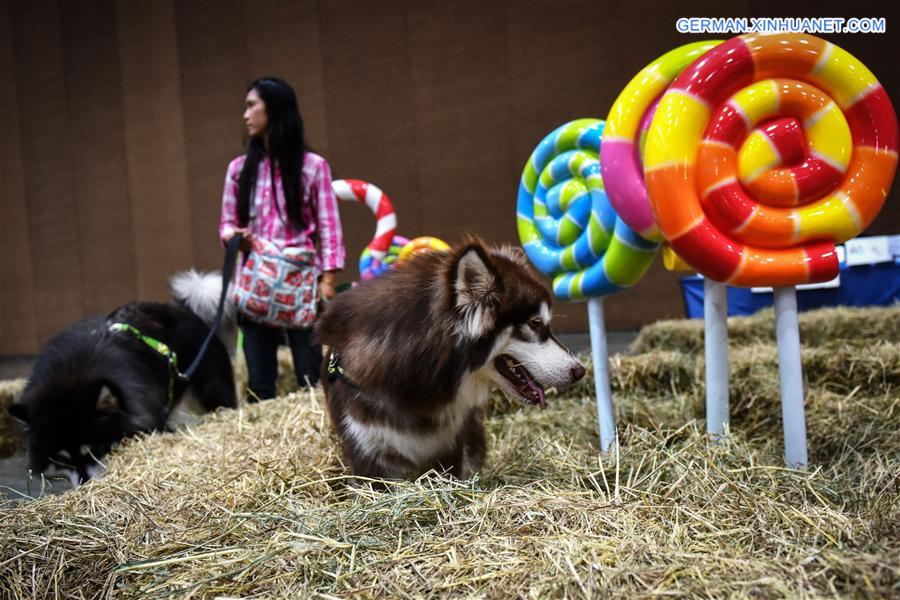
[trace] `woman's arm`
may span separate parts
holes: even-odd
[[[250,239],[249,230],[245,227],[240,227],[237,211],[237,198],[239,186],[238,181],[243,162],[243,156],[235,159],[229,164],[226,175],[223,193],[219,232],[220,240],[223,246],[237,233],[244,235],[244,241],[241,245],[243,250],[248,249]]]
[[[315,195],[315,206],[319,241],[319,250],[321,265],[324,272],[320,285],[323,297],[329,299],[334,293],[334,272],[342,269],[344,265],[345,253],[340,219],[337,202],[333,192],[330,167],[323,158],[311,183],[313,187],[311,195]]]

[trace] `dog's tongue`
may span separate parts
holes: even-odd
[[[542,412],[545,408],[545,398],[544,389],[540,386],[533,382],[532,381],[531,385],[536,391],[538,395],[539,399],[539,407]]]
[[[543,388],[539,385],[532,378],[528,377],[526,384],[526,389],[531,391],[535,393],[538,399],[540,410],[544,410],[545,406],[545,396]]]

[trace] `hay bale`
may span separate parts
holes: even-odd
[[[853,343],[863,345],[873,340],[900,343],[900,304],[890,307],[877,307],[855,308],[845,307],[825,308],[802,312],[798,315],[801,343],[807,346],[818,346]],[[642,353],[658,350],[703,352],[703,319],[658,321],[642,329],[632,346],[633,352]],[[732,317],[728,318],[729,344],[735,346],[764,342],[775,343],[774,309],[767,309],[747,317]]]
[[[900,465],[899,414],[894,399],[867,399],[878,416],[859,445],[843,431],[817,425],[824,416],[816,403],[810,409],[811,430],[843,449],[831,455],[815,454],[822,468],[803,473],[782,468],[780,437],[748,439],[739,433],[722,444],[711,443],[694,422],[674,428],[646,428],[625,422],[621,426],[622,453],[617,457],[598,456],[592,399],[566,396],[546,411],[522,410],[488,420],[491,448],[482,478],[457,481],[433,475],[380,492],[347,486],[319,395],[300,394],[234,411],[221,411],[197,427],[176,434],[154,434],[125,444],[112,458],[108,477],[69,493],[7,508],[0,519],[0,597],[57,594],[87,598],[142,595],[275,597],[338,596],[460,596],[507,597],[511,592],[528,597],[685,595],[690,596],[892,596],[900,573],[900,507],[891,494]],[[620,403],[630,411],[630,396]]]
[[[900,392],[900,345],[887,342],[877,342],[865,346],[846,344],[825,348],[800,348],[806,390],[830,391],[852,396],[863,390],[867,393],[877,395]],[[634,356],[615,355],[610,358],[610,380],[613,394],[653,399],[684,396],[693,397],[700,410],[691,414],[689,418],[701,418],[705,394],[705,365],[703,355],[657,350]],[[752,404],[761,400],[778,402],[780,398],[777,347],[771,344],[756,343],[740,347],[732,347],[729,352],[730,374],[729,388],[732,402]],[[594,397],[593,363],[590,356],[579,356],[587,370],[586,376],[566,393]]]
[[[680,353],[663,351],[630,357],[619,355],[612,356],[610,362],[610,377],[612,389],[616,392],[641,393],[647,395],[658,395],[668,390],[674,393],[679,390],[693,387],[699,376],[696,358]],[[593,367],[589,372],[591,381],[587,382],[593,389]]]
[[[25,387],[26,378],[0,381],[0,458],[6,458],[24,450],[24,440],[20,423],[15,420],[8,412],[7,407],[15,400]]]
[[[896,393],[900,388],[900,345],[883,342],[864,346],[842,345],[831,348],[801,348],[805,390],[832,391],[847,395],[854,395],[862,390],[869,394]],[[780,396],[778,369],[777,346],[765,344],[755,344],[747,347],[731,350],[731,373],[730,390],[732,396],[749,401],[764,398],[778,400]]]

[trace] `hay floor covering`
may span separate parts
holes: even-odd
[[[661,595],[703,597],[896,597],[900,592],[900,357],[897,332],[900,309],[865,315],[866,328],[837,330],[804,349],[811,470],[803,473],[783,467],[775,348],[766,339],[741,337],[732,350],[732,436],[722,444],[707,440],[702,419],[702,352],[679,352],[670,342],[680,324],[658,324],[669,332],[645,331],[641,355],[614,358],[612,368],[622,452],[609,457],[598,456],[594,402],[589,381],[551,399],[544,413],[495,398],[488,415],[489,461],[479,477],[459,482],[434,474],[381,491],[347,486],[319,392],[301,392],[237,411],[222,411],[192,429],[127,442],[111,459],[107,477],[63,495],[10,505],[0,512],[0,597],[323,597],[644,597]]]

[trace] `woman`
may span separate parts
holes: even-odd
[[[236,233],[243,234],[242,250],[249,251],[253,238],[266,239],[280,248],[299,248],[315,252],[319,294],[326,301],[335,294],[335,273],[343,268],[345,252],[336,200],[333,194],[330,167],[324,158],[308,150],[305,145],[303,123],[294,91],[285,81],[272,77],[266,77],[251,83],[246,95],[246,108],[243,116],[249,137],[246,154],[236,158],[229,164],[224,189],[219,234],[224,244]],[[286,331],[299,384],[318,384],[321,362],[321,347],[312,344],[311,329],[279,328],[256,322],[242,315],[240,320],[249,378],[249,402],[275,397],[277,373],[277,349]]]

